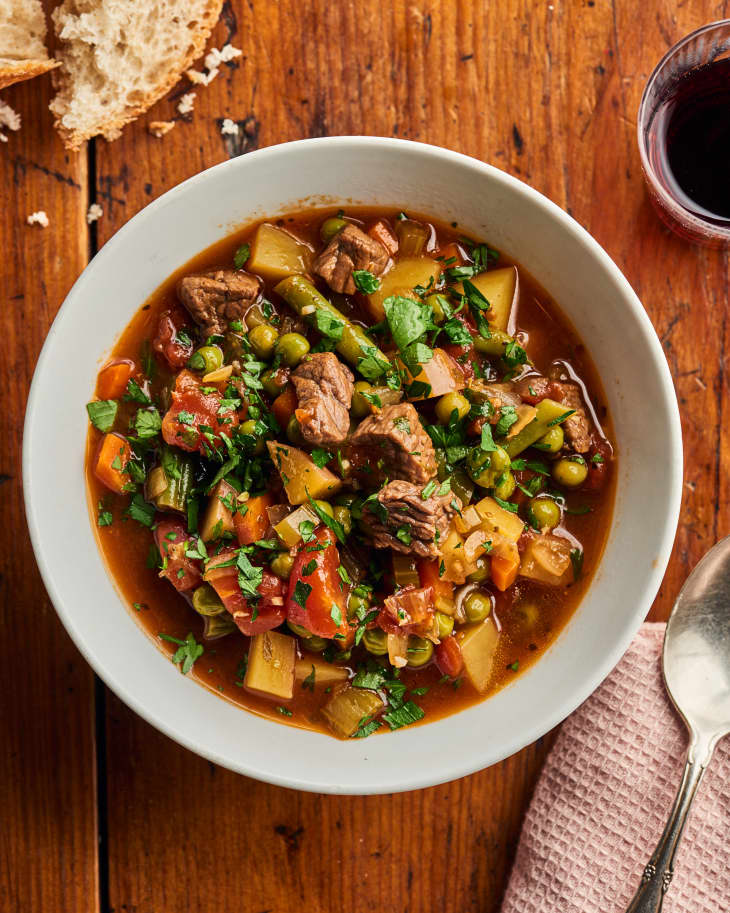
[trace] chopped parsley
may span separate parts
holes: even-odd
[[[575,548],[570,550],[570,557],[573,569],[574,580],[578,580],[582,574],[584,555],[582,549]]]
[[[342,613],[340,607],[336,603],[332,603],[330,612],[330,616],[337,627],[340,627],[342,624]]]
[[[103,433],[109,432],[113,426],[117,413],[118,405],[115,400],[98,400],[93,402],[88,403],[86,407],[89,418],[93,426]]]
[[[307,491],[307,496],[311,507],[317,515],[321,522],[333,531],[340,542],[344,544],[347,537],[343,526],[320,507]]]
[[[127,384],[126,391],[123,397],[123,401],[129,401],[138,403],[142,405],[151,405],[152,403],[151,399],[147,396],[135,379],[130,379]]]
[[[236,251],[233,260],[235,269],[242,269],[249,258],[250,254],[250,246],[247,244],[242,244]]]
[[[518,420],[518,416],[514,406],[502,406],[500,412],[500,417],[495,426],[495,433],[499,436],[503,436],[507,434],[509,430]]]
[[[189,632],[184,641],[174,637],[160,632],[157,636],[161,639],[178,645],[178,650],[172,655],[172,662],[176,664],[182,663],[181,670],[182,674],[187,675],[192,668],[197,659],[203,654],[204,648],[202,644],[198,644],[192,634]]]
[[[318,308],[314,313],[313,317],[315,328],[327,339],[333,342],[337,342],[342,339],[345,326],[344,322],[326,310]]]
[[[146,410],[141,409],[137,411],[134,421],[134,429],[138,437],[143,440],[151,438],[155,436],[161,431],[162,421],[160,414],[156,408],[152,407]]]
[[[383,718],[389,726],[391,730],[395,730],[418,721],[422,719],[425,714],[422,708],[409,700],[398,707],[383,714]]]
[[[315,465],[321,468],[325,466],[332,458],[332,454],[325,450],[320,448],[315,448],[310,454]]]
[[[297,580],[292,598],[301,608],[306,608],[306,602],[312,591],[312,586],[301,581],[302,580]]]
[[[151,528],[154,522],[155,506],[145,501],[141,493],[135,493],[132,498],[126,512],[127,516],[144,526]]]
[[[557,425],[561,423],[575,413],[575,410],[568,410],[548,423],[547,427],[551,427]]]
[[[311,664],[311,672],[303,679],[302,684],[302,689],[306,690],[308,689],[313,692],[315,687],[315,668],[314,664]]]
[[[103,502],[99,499],[98,506],[98,514],[97,523],[99,527],[102,527],[111,525],[113,521],[113,516],[111,512],[105,509]]]
[[[364,294],[371,294],[378,290],[380,286],[380,280],[367,270],[353,270],[352,277],[357,289]]]

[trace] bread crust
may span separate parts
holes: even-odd
[[[54,125],[60,135],[65,147],[71,151],[78,151],[85,141],[101,133],[109,142],[118,138],[123,127],[137,118],[174,87],[182,75],[202,53],[206,43],[221,14],[223,0],[208,0],[205,11],[199,18],[196,30],[191,36],[191,49],[168,74],[158,87],[151,91],[137,104],[130,106],[120,115],[111,117],[98,123],[90,130],[70,130],[62,124],[62,115],[57,114],[52,104],[58,99],[58,93],[51,102],[51,110],[54,114]],[[65,77],[62,46],[57,52],[60,57],[61,69],[53,74],[54,84],[58,90],[63,85]]]
[[[15,83],[29,79],[45,73],[60,65],[60,61],[48,58],[43,59],[34,59],[20,60],[16,62],[6,62],[0,65],[0,89],[3,89]]]

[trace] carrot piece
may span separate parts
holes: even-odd
[[[433,588],[435,604],[440,596],[448,599],[453,598],[453,593],[454,587],[453,583],[443,579],[439,574],[440,564],[440,559],[421,559],[417,561],[417,568],[421,587],[426,587],[430,586]]]
[[[289,421],[294,414],[298,404],[298,400],[293,386],[291,384],[286,387],[282,393],[277,396],[272,405],[272,411],[280,427],[285,430]]]
[[[269,492],[250,498],[245,502],[247,509],[243,515],[237,511],[234,516],[234,525],[237,537],[240,545],[250,545],[264,536],[270,524],[269,518],[266,508],[273,506],[275,502],[274,496]]]
[[[490,558],[490,568],[492,581],[500,591],[506,591],[516,580],[520,565],[519,555],[503,555],[493,554]]]
[[[367,234],[383,246],[392,258],[398,251],[398,241],[387,223],[382,219],[377,221],[367,229]]]
[[[125,487],[129,485],[130,479],[123,471],[131,457],[131,449],[126,439],[114,433],[107,433],[101,440],[94,463],[94,474],[103,484],[113,492],[121,494],[125,491]]]
[[[111,362],[104,366],[99,373],[97,381],[97,395],[101,400],[117,399],[122,397],[126,390],[127,384],[137,369],[133,361],[125,359],[119,359]]]

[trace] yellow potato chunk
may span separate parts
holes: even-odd
[[[308,494],[314,499],[328,499],[340,489],[343,481],[325,467],[318,467],[304,451],[286,444],[269,441],[267,444],[272,461],[279,471],[289,502],[293,505],[305,504],[308,500]]]

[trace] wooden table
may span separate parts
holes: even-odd
[[[0,668],[3,733],[0,757],[0,909],[14,913],[120,911],[127,913],[254,913],[402,911],[497,911],[524,812],[550,740],[544,739],[497,766],[455,783],[409,794],[370,798],[316,796],[275,788],[229,773],[180,748],[139,719],[97,681],[62,629],[40,581],[29,544],[22,506],[20,456],[23,415],[28,386],[42,341],[63,298],[96,249],[144,205],[181,180],[228,157],[282,141],[331,134],[393,135],[446,146],[496,164],[546,194],[588,228],[620,266],[643,301],[661,337],[679,393],[687,450],[683,513],[672,562],[650,617],[663,618],[688,570],[717,538],[728,533],[730,446],[727,435],[728,255],[686,246],[660,226],[644,194],[635,137],[635,116],[644,81],[667,46],[701,23],[730,15],[730,1],[618,0],[442,0],[278,0],[228,0],[213,43],[231,40],[244,56],[197,96],[194,115],[161,140],[148,135],[147,122],[171,117],[185,81],[112,145],[98,139],[76,155],[65,153],[51,126],[48,77],[6,90],[2,96],[22,114],[24,127],[0,151],[4,195],[0,219],[4,257],[0,373],[4,407],[0,448],[3,659]],[[38,208],[48,212],[50,228],[28,227],[25,217]],[[238,138],[220,136],[221,118],[232,117],[242,128]],[[93,200],[104,206],[104,218],[89,229],[85,213]]]

